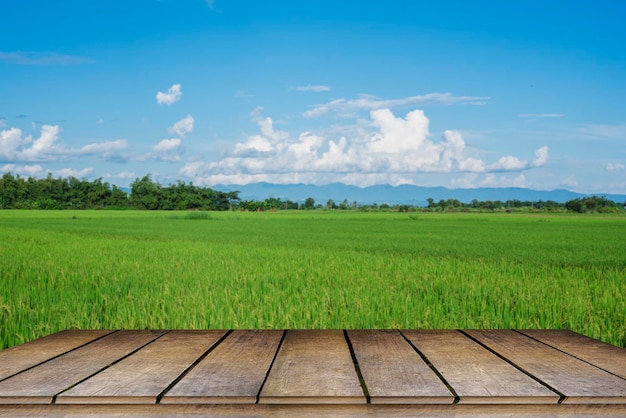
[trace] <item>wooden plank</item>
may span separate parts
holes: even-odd
[[[360,384],[346,340],[341,330],[289,330],[277,355],[273,367],[261,392],[259,399],[259,403],[365,403],[366,399]]]
[[[98,330],[66,330],[37,339],[24,344],[0,351],[0,380],[1,380],[62,354],[88,343],[114,331]]]
[[[402,332],[426,357],[455,391],[459,397],[459,403],[473,403],[480,404],[509,403],[513,404],[528,403],[558,403],[559,395],[539,383],[456,330],[408,330]]]
[[[312,418],[328,417],[337,418],[385,417],[421,417],[435,418],[470,417],[475,418],[511,417],[520,418],[567,417],[588,418],[609,417],[624,418],[624,405],[569,404],[511,405],[506,404],[486,405],[464,404],[449,404],[427,405],[423,404],[403,405],[368,404],[339,405],[335,404],[298,405],[280,404],[154,404],[133,404],[129,405],[117,404],[84,405],[74,404],[62,405],[0,405],[0,417],[15,418],[47,417],[62,418],[78,417],[82,418],[123,417],[164,418],[213,417],[260,418],[264,417],[277,418],[285,417]]]
[[[564,403],[626,403],[626,380],[620,378],[591,365],[523,335],[511,330],[467,330],[466,333],[487,346],[536,378],[554,388],[565,396]]]
[[[156,403],[158,396],[224,335],[226,331],[171,331],[159,339],[107,369],[57,396],[56,403]]]
[[[518,330],[522,333],[567,353],[590,363],[607,371],[626,379],[626,349],[611,345],[568,330]]]
[[[163,334],[165,332],[147,331],[120,331],[116,332],[82,347],[0,382],[0,403],[50,403],[55,395],[99,371]]]
[[[371,403],[400,403],[404,404],[423,403],[435,404],[440,403],[454,403],[453,395],[439,378],[422,359],[397,330],[351,330],[348,334],[364,381],[370,396]]]
[[[275,330],[260,330],[248,331],[240,330],[233,332],[205,358],[163,396],[160,403],[255,403],[260,390],[278,348],[283,332]]]

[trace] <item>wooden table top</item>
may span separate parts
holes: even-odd
[[[154,415],[219,415],[254,416],[305,415],[360,416],[366,414],[387,416],[516,415],[542,416],[548,414],[586,416],[608,415],[626,416],[626,350],[565,330],[235,330],[231,331],[153,330],[67,330],[0,352],[0,416],[39,415],[53,416]]]

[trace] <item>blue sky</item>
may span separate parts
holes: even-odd
[[[563,188],[588,193],[626,193],[626,1],[388,1],[119,0],[2,0],[0,6],[0,171],[24,176],[98,178],[123,187],[147,173],[164,185],[180,180],[204,186],[258,182],[324,184],[338,181],[359,186],[378,184],[411,184],[454,188],[515,186],[544,190]]]

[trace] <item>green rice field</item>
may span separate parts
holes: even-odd
[[[73,211],[0,211],[0,350],[64,329],[146,329],[339,328],[566,328],[622,347],[626,346],[626,217],[622,215],[419,213],[337,211],[221,212]]]

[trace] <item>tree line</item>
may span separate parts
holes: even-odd
[[[117,186],[102,181],[102,178],[90,181],[73,177],[65,178],[53,178],[50,173],[45,179],[24,178],[7,173],[0,177],[0,209],[112,209],[175,210],[229,210],[240,202],[238,192],[223,192],[179,181],[169,186],[163,186],[151,179],[150,174],[135,180],[131,185],[129,194]]]
[[[300,203],[271,196],[263,200],[241,200],[238,191],[225,192],[178,181],[165,187],[155,181],[148,175],[138,178],[131,184],[129,193],[116,186],[102,181],[102,178],[90,181],[73,177],[63,178],[53,178],[51,174],[42,179],[24,178],[6,172],[0,179],[0,209],[130,209],[153,210],[210,210],[215,211],[234,210],[257,211],[331,209],[336,210],[388,211],[411,212],[420,211],[443,212],[494,211],[567,211],[579,213],[591,212],[612,213],[625,210],[623,205],[601,196],[590,196],[573,199],[563,203],[552,201],[489,200],[485,201],[473,200],[469,203],[464,203],[456,199],[441,200],[437,202],[431,198],[427,198],[427,206],[423,207],[412,205],[367,204],[363,205],[344,199],[339,205],[329,198],[324,204],[318,203],[311,197]]]

